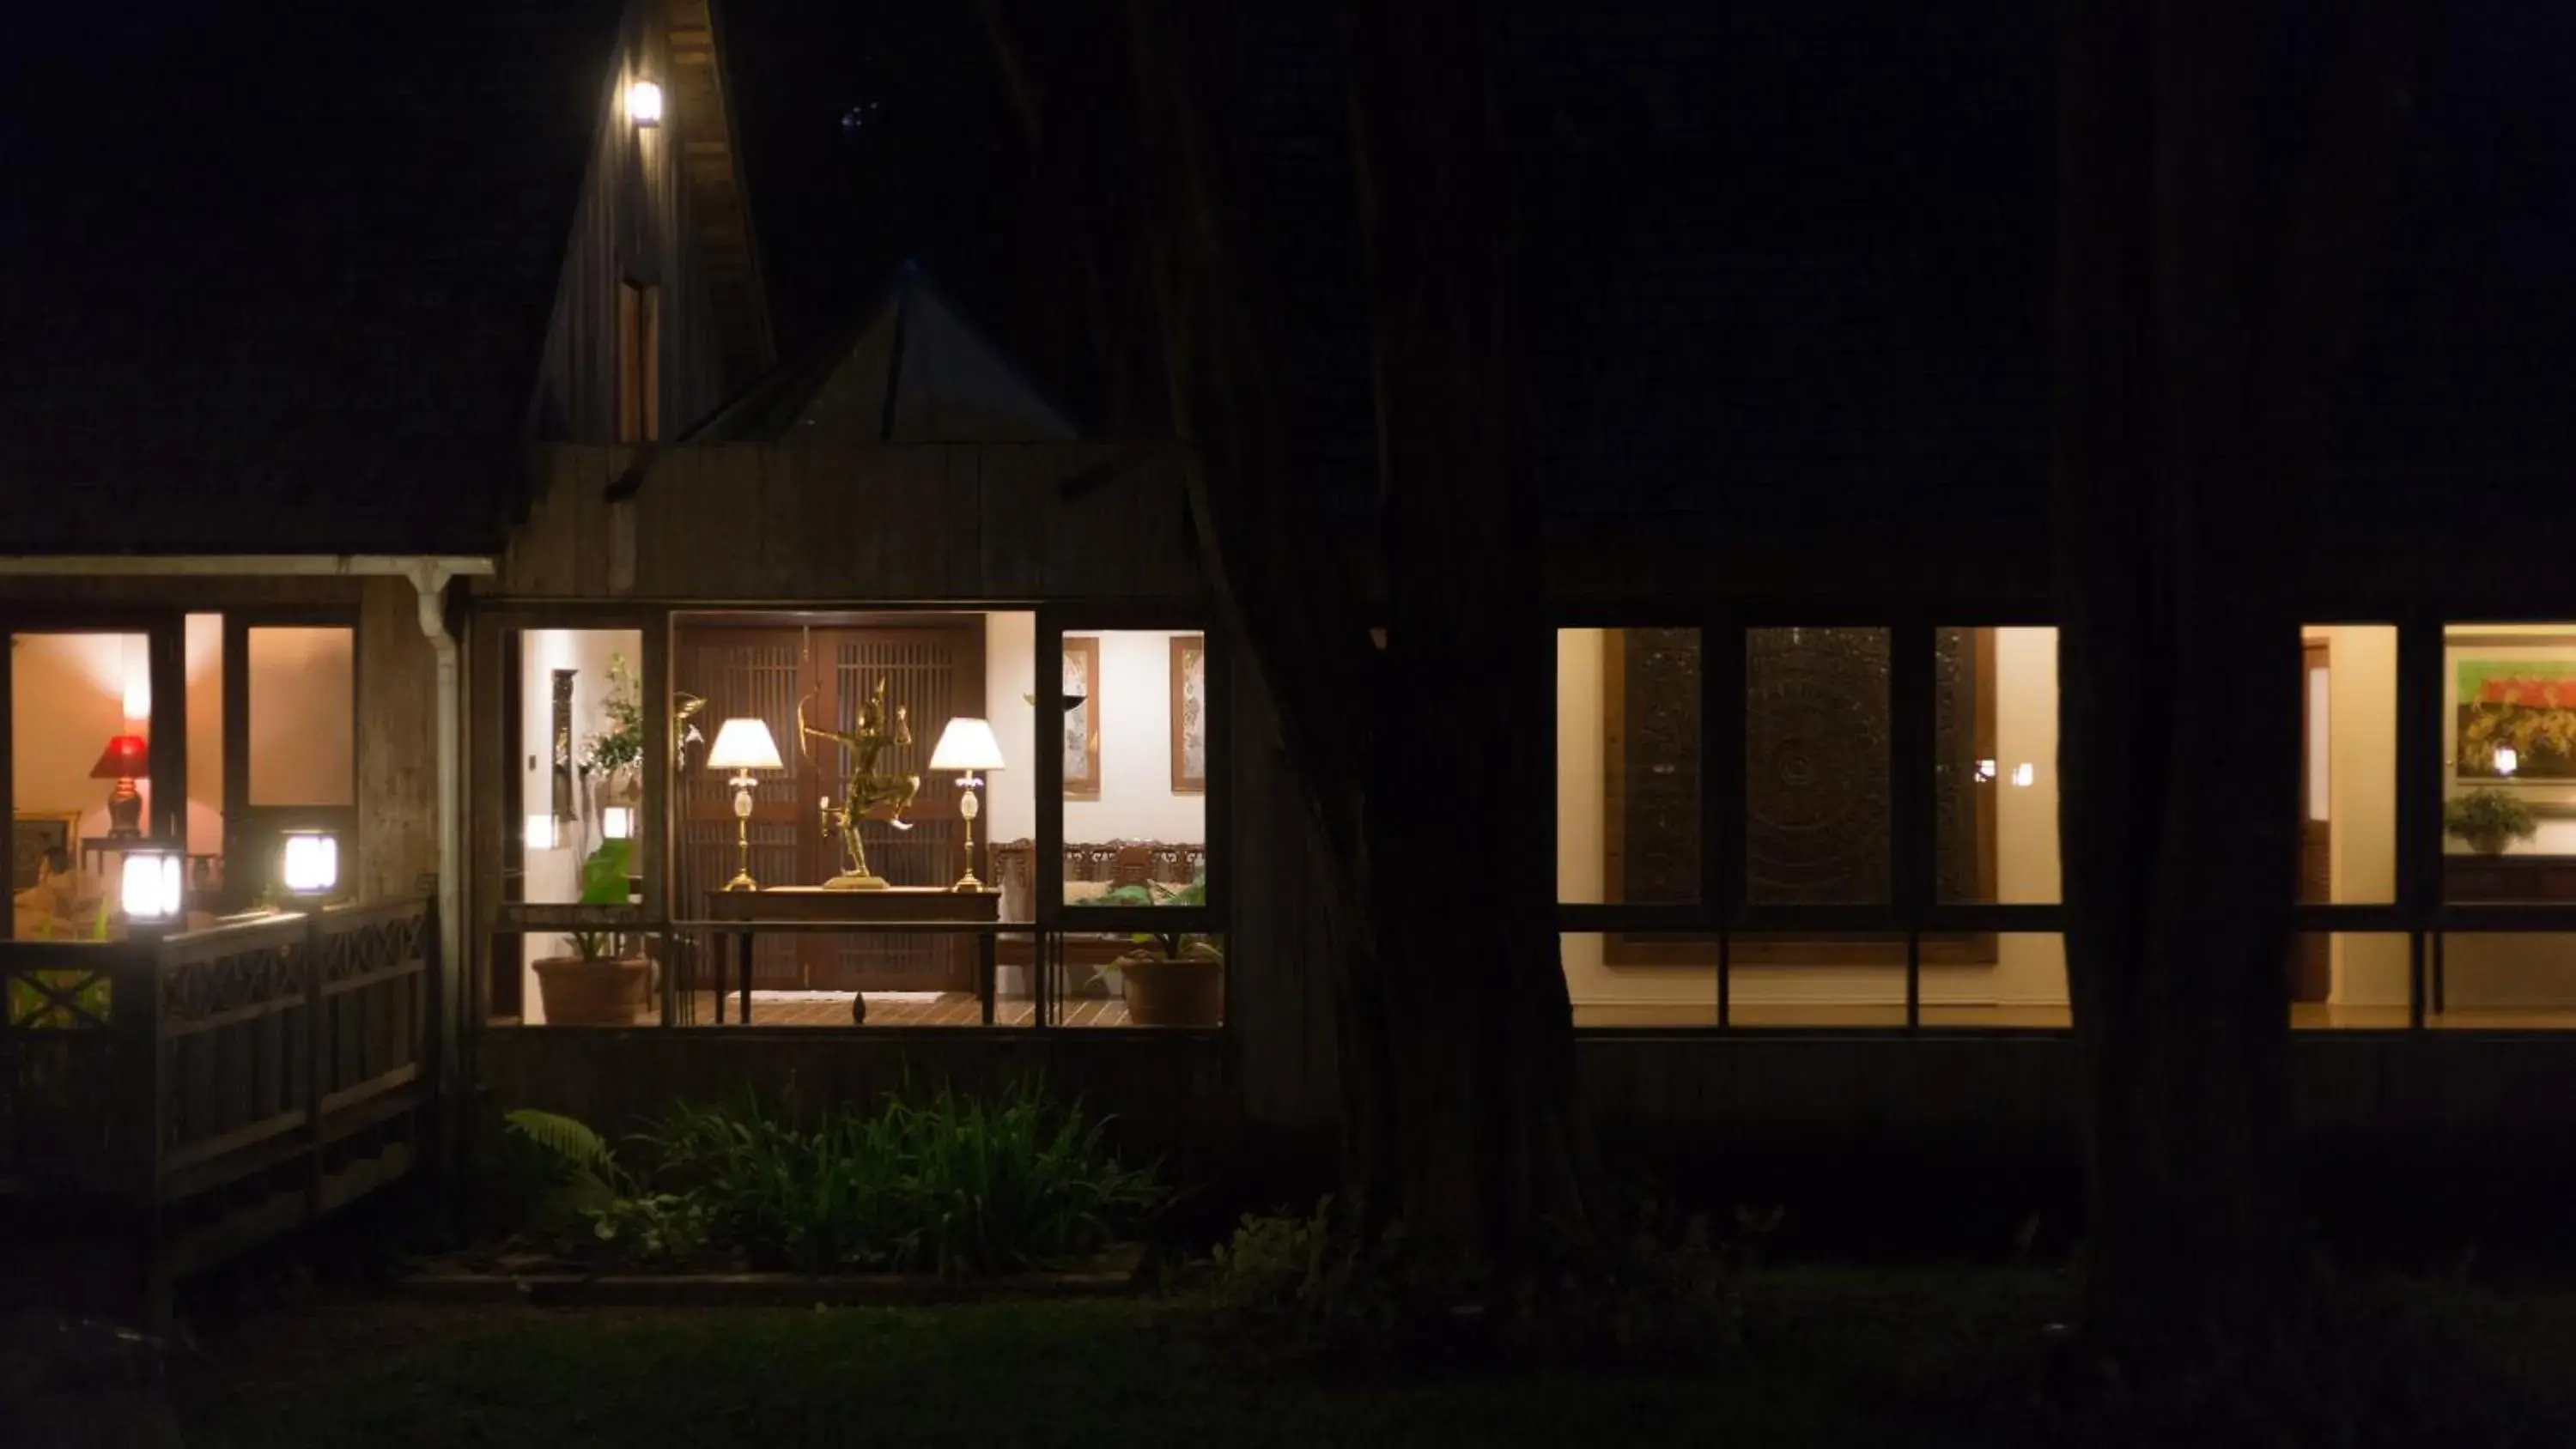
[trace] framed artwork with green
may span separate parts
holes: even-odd
[[[2499,641],[2453,641],[2455,778],[2462,781],[2555,784],[2576,783],[2576,638],[2512,636]],[[2479,644],[2509,644],[2518,658],[2480,652]],[[2529,657],[2553,644],[2567,649],[2565,658]]]

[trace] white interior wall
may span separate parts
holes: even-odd
[[[354,630],[344,626],[255,626],[248,630],[248,804],[263,806],[345,806],[354,802],[355,762]]]
[[[1124,840],[1199,842],[1205,839],[1205,794],[1174,792],[1170,772],[1170,639],[1201,631],[1093,631],[1100,642],[1100,741],[1102,788],[1098,799],[1064,801],[1064,839],[1073,842]],[[999,612],[986,615],[987,712],[1009,765],[988,785],[989,840],[1006,841],[1036,837],[1035,711],[1027,697],[1035,691],[1035,615]]]
[[[2395,900],[2396,628],[2388,625],[2309,626],[2303,635],[2328,645],[2328,778],[2331,901],[2338,904],[2385,904]],[[2405,1005],[2408,943],[2402,934],[2344,935],[2332,941],[2333,1003],[2345,1005]]]
[[[620,654],[640,675],[642,636],[637,630],[530,629],[522,633],[519,818],[509,821],[510,828],[524,830],[527,813],[548,813],[552,800],[552,674],[559,668],[577,669],[572,698],[572,739],[576,764],[590,735],[604,728],[610,657]],[[597,814],[576,794],[574,819],[558,822],[554,848],[525,850],[524,900],[533,903],[570,903],[578,900],[581,863],[596,845]],[[523,964],[574,953],[567,936],[531,934],[523,938]],[[527,1022],[543,1023],[542,996],[532,969],[525,969],[522,986]]]

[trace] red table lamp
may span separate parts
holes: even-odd
[[[149,774],[149,751],[145,737],[121,733],[111,739],[90,774],[90,778],[115,780],[116,785],[108,800],[111,838],[134,838],[140,835],[142,796],[136,788],[136,777]]]

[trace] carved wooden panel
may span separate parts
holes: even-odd
[[[1866,628],[1748,630],[1746,683],[1745,878],[1749,900],[1767,904],[1867,904],[1890,899],[1890,645],[1886,630]]]
[[[1605,683],[1614,694],[1606,717],[1611,731],[1606,788],[1608,835],[1613,856],[1605,875],[1608,901],[1663,904],[1699,900],[1703,849],[1700,813],[1702,720],[1701,647],[1697,629],[1605,630]]]
[[[1992,629],[1939,629],[1935,635],[1934,684],[1935,779],[1933,797],[1938,845],[1934,873],[1937,901],[1991,903],[1997,896],[1995,793],[2001,787],[2000,764],[1995,760],[1994,633]]]

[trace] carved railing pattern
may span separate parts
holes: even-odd
[[[183,1034],[172,1030],[217,1020],[248,1009],[301,999],[306,989],[306,942],[300,921],[253,927],[245,938],[210,931],[171,939],[165,947],[160,981],[161,1009],[164,1035]]]
[[[389,913],[378,910],[371,917],[330,917],[320,945],[324,983],[335,984],[380,975],[421,961],[429,933],[426,915],[413,909]]]

